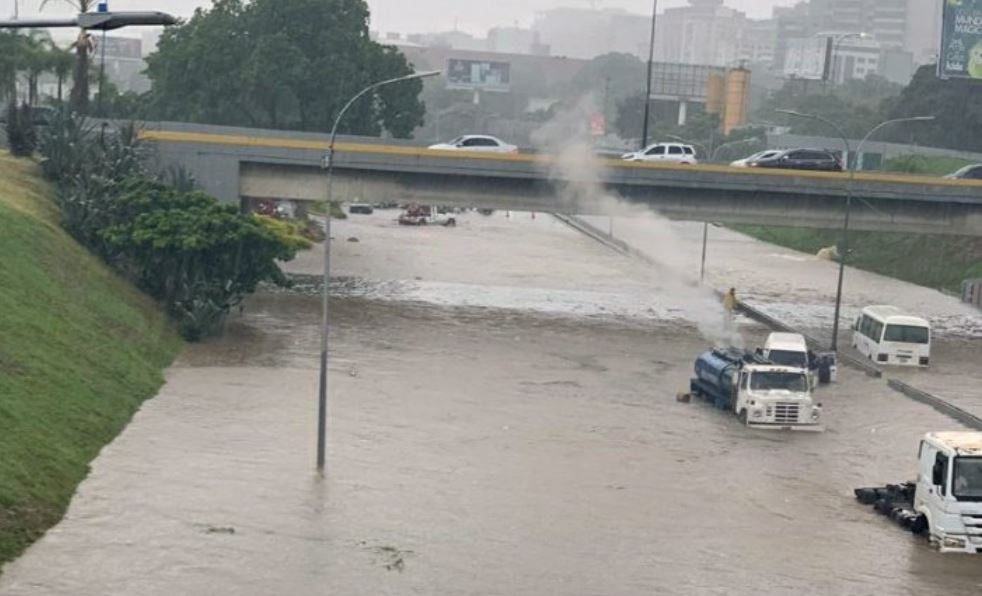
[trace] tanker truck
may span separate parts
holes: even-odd
[[[690,394],[707,399],[722,409],[731,410],[747,427],[795,430],[821,431],[821,404],[815,404],[812,399],[807,371],[801,368],[776,364],[754,353],[735,349],[713,349],[700,355],[695,362],[694,375],[690,382]]]

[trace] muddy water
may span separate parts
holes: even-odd
[[[830,429],[824,434],[775,434],[741,428],[736,420],[699,403],[676,403],[674,393],[686,384],[692,357],[707,343],[684,318],[595,314],[593,300],[635,292],[669,308],[684,307],[656,291],[666,281],[617,277],[605,250],[557,226],[475,219],[457,230],[398,230],[379,219],[346,222],[340,233],[359,235],[359,244],[336,240],[340,273],[369,272],[356,287],[375,289],[340,294],[332,303],[334,321],[329,472],[324,480],[313,474],[318,302],[312,295],[269,293],[255,297],[223,338],[188,350],[169,374],[167,386],[97,460],[64,521],[0,576],[0,595],[521,594],[617,595],[654,594],[977,594],[982,587],[982,568],[974,557],[941,556],[852,501],[851,487],[910,476],[919,433],[952,425],[937,413],[901,398],[876,381],[845,370],[838,385],[822,391]],[[403,284],[452,283],[486,295],[481,305],[385,298],[384,269]],[[502,288],[577,290],[590,313],[497,307]],[[451,252],[469,230],[479,231],[485,262],[456,264]],[[543,275],[517,282],[512,247],[519,251],[542,250],[528,267]],[[745,322],[740,329],[751,343],[765,331]],[[562,278],[563,269],[593,279],[588,284]],[[372,240],[403,232],[404,244]]]

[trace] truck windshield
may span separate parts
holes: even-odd
[[[904,343],[925,344],[929,343],[929,329],[926,327],[902,325],[887,325],[883,339],[884,342],[897,342]]]
[[[803,368],[807,368],[807,358],[805,352],[786,350],[770,350],[768,353],[768,359],[772,362],[779,365]]]
[[[963,501],[982,501],[982,457],[956,457],[953,472],[953,494],[956,499]]]
[[[751,374],[750,384],[751,390],[758,390],[762,391],[771,390],[785,390],[793,392],[806,392],[808,389],[808,384],[806,376],[800,373],[774,372],[756,372]]]

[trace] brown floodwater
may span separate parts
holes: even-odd
[[[674,396],[687,385],[693,359],[708,343],[714,315],[703,292],[618,256],[547,218],[467,216],[457,229],[398,229],[383,215],[339,224],[336,245],[338,279],[333,306],[328,474],[314,473],[319,300],[303,292],[262,292],[231,320],[224,336],[187,349],[168,375],[168,383],[94,463],[63,521],[0,575],[0,595],[309,595],[450,594],[460,595],[813,594],[978,594],[982,588],[981,559],[939,553],[853,500],[853,487],[911,478],[920,434],[956,426],[949,419],[890,390],[881,382],[849,369],[817,395],[826,408],[826,433],[754,432],[704,403],[678,403]],[[740,320],[739,331],[749,346],[760,342],[767,330]],[[317,271],[316,255],[308,253],[295,269]]]

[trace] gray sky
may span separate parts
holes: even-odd
[[[483,35],[489,27],[518,23],[525,26],[530,25],[535,12],[561,6],[589,7],[592,0],[367,0],[372,12],[372,29],[384,32],[429,32],[453,29],[455,22],[461,30]],[[196,6],[211,5],[210,1],[194,0],[109,0],[113,10],[134,10],[159,9],[181,16],[189,15]],[[746,11],[751,17],[768,17],[772,6],[794,4],[797,0],[726,0],[726,5]],[[652,0],[596,0],[597,7],[622,8],[633,12],[646,13],[651,10]],[[40,0],[20,0],[21,16],[37,15]],[[44,13],[53,15],[72,13],[60,0],[51,0]],[[13,13],[14,0],[0,0],[0,13],[5,17]],[[659,8],[685,5],[687,0],[660,0]]]

